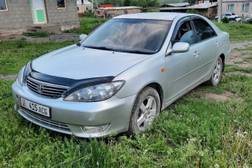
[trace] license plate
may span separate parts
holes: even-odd
[[[26,109],[28,110],[44,116],[49,117],[50,117],[50,108],[36,103],[25,99],[23,98],[21,98],[20,101],[21,106]]]

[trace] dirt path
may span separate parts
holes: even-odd
[[[231,54],[228,60],[227,59],[227,64],[242,66],[248,67],[251,65],[245,65],[243,64],[247,62],[244,61],[244,58],[252,57],[252,51],[241,50],[244,49],[245,49],[249,47],[252,47],[252,41],[247,41],[245,42],[232,42],[231,45],[231,50],[232,48]]]
[[[10,75],[4,75],[0,74],[0,80],[15,80],[17,75],[16,74]]]
[[[252,47],[252,41],[245,41],[243,42],[231,42],[231,47],[232,51],[234,49],[243,49],[250,46]]]

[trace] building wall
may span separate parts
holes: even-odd
[[[141,13],[142,11],[142,9],[140,8],[122,9],[108,9],[104,8],[106,9],[100,9],[96,10],[96,16],[102,17],[109,18],[125,14],[130,14]]]
[[[0,33],[4,30],[14,30],[19,29],[19,30],[34,26],[32,16],[32,11],[31,7],[30,0],[6,0],[8,10],[4,11],[0,11]],[[60,29],[63,30],[79,27],[79,20],[77,12],[76,0],[65,0],[66,2],[66,7],[64,8],[58,9],[57,6],[57,1],[55,0],[45,0],[45,4],[47,16],[47,24],[40,25],[44,27],[55,26],[59,26]]]
[[[15,29],[26,28],[27,25],[32,25],[33,23],[32,18],[32,14],[31,9],[29,4],[29,0],[7,0],[7,6],[8,10],[4,11],[0,11],[0,29]]]
[[[207,17],[212,19],[216,17],[217,15],[218,7],[216,7],[218,6],[214,7],[208,9]]]
[[[66,7],[64,8],[57,8],[57,1],[55,0],[47,0],[46,3],[47,12],[48,20],[48,24],[59,25],[60,25],[61,29],[64,30],[79,27],[79,20],[77,11],[76,0],[65,0],[66,2]]]
[[[224,2],[223,0],[222,8],[222,12],[223,14],[227,12],[232,12],[240,16],[248,17],[252,17],[252,1],[250,0],[225,0]],[[242,4],[245,3],[249,3],[249,8],[248,12],[246,12],[242,11]],[[228,11],[228,5],[230,4],[234,4],[234,10],[232,11]]]

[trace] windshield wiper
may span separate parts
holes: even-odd
[[[155,53],[151,50],[146,50],[148,49],[144,50],[136,50],[138,49],[134,50],[118,49],[111,48],[104,46],[83,46],[83,47],[95,49],[108,50],[108,51],[121,52],[133,53],[140,54],[151,54]]]
[[[103,46],[83,46],[83,47],[95,49],[98,49],[112,51],[116,51],[112,48],[111,48]]]
[[[143,54],[152,54],[155,52],[151,51],[147,51],[133,50],[126,50],[124,51],[130,53]]]
[[[130,50],[132,49],[127,50],[123,49],[117,49],[114,51],[123,52],[131,53],[142,54],[153,54],[154,52],[154,51],[145,49],[141,50],[143,49],[139,50],[141,49],[138,50],[138,49],[133,50],[135,49]]]

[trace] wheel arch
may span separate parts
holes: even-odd
[[[223,67],[222,71],[224,71],[225,65],[225,56],[222,52],[222,55],[221,53],[219,57],[222,59]]]
[[[158,83],[156,82],[152,82],[150,83],[149,83],[142,88],[137,95],[139,95],[145,88],[150,87],[154,89],[158,92],[160,99],[160,104],[161,102],[160,106],[162,110],[163,101],[164,93],[162,86]]]

